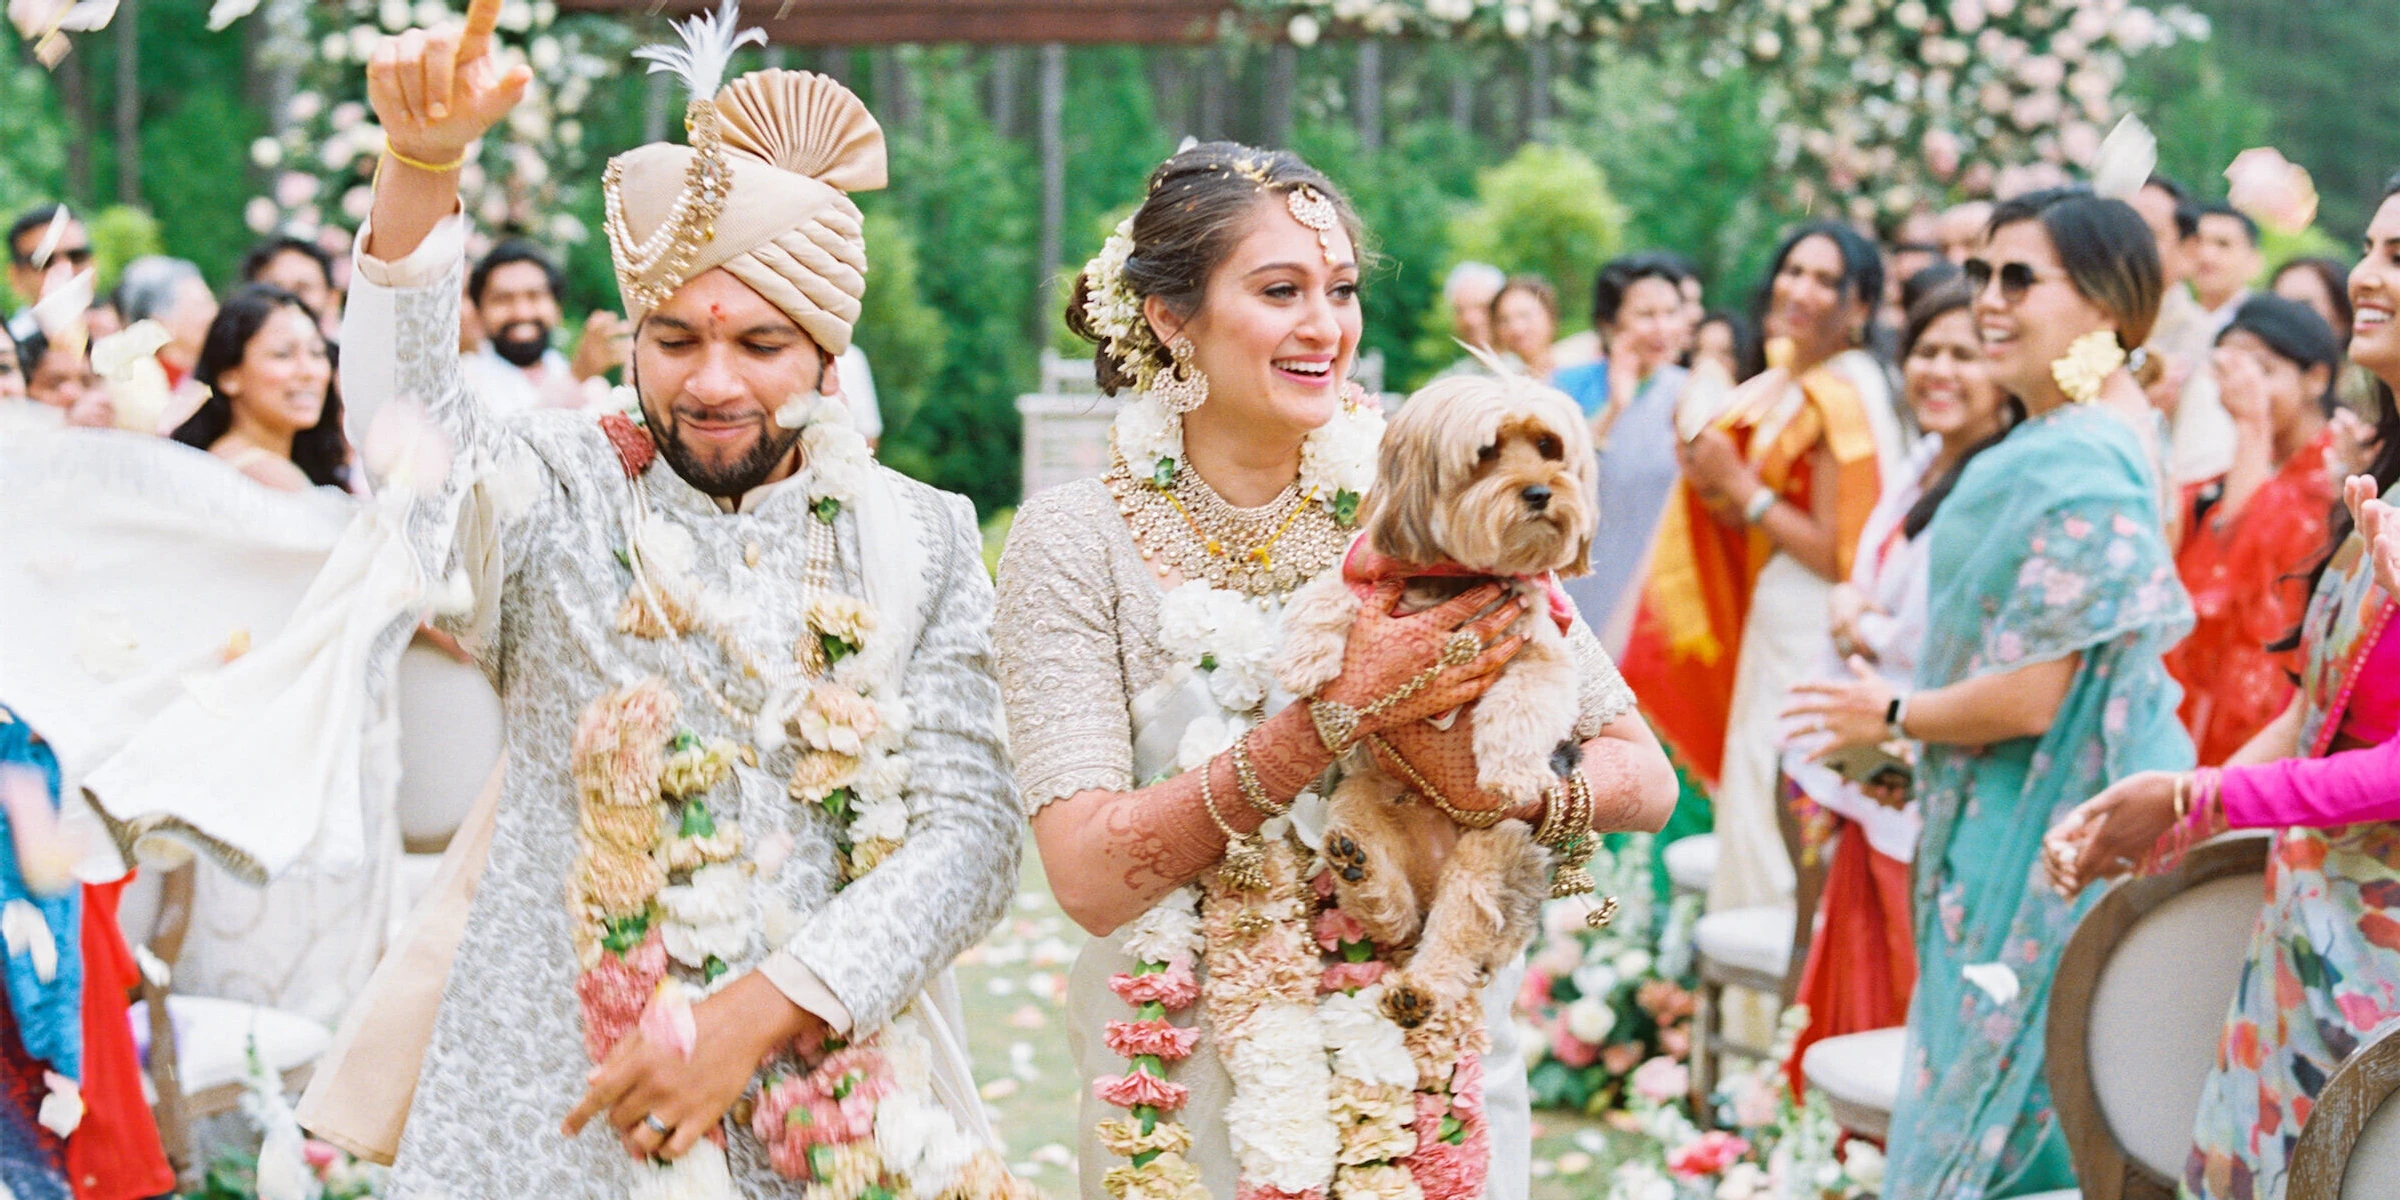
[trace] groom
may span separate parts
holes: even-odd
[[[858,211],[845,193],[885,185],[883,135],[855,96],[821,76],[765,71],[718,91],[708,61],[737,40],[704,20],[689,28],[692,145],[645,145],[610,162],[606,182],[611,250],[635,338],[630,366],[639,419],[536,412],[501,419],[462,383],[456,340],[464,236],[457,168],[521,95],[529,74],[491,53],[498,0],[473,0],[464,25],[391,38],[369,64],[369,98],[388,137],[344,327],[343,389],[368,446],[386,444],[379,489],[418,487],[406,537],[427,577],[448,580],[457,613],[441,620],[495,680],[507,711],[508,773],[397,1150],[397,1195],[617,1195],[722,1127],[737,1194],[799,1194],[749,1129],[753,1078],[778,1048],[868,1036],[914,1003],[933,1044],[932,1088],[969,1134],[982,1133],[944,968],[997,921],[1014,889],[1020,830],[987,640],[992,601],[971,504],[875,466],[842,415],[834,360],[849,345],[867,267]],[[687,1034],[644,1014],[661,973],[697,994]]]

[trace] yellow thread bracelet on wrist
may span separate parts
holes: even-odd
[[[467,162],[469,155],[464,151],[454,160],[446,164],[429,163],[406,155],[387,142],[384,148],[385,154],[403,165],[422,171],[436,174],[447,173],[458,170]]]

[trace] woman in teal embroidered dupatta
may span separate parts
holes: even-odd
[[[1900,697],[1873,679],[1805,687],[1793,714],[1823,721],[1838,746],[1885,741],[1888,717],[1921,746],[1914,787],[1927,821],[1918,850],[1915,904],[1920,976],[1910,1009],[1903,1076],[1891,1123],[1885,1195],[1974,1200],[2073,1186],[2071,1163],[2043,1072],[2050,980],[2067,938],[2098,892],[2068,903],[2044,883],[2042,836],[2060,814],[2136,771],[2189,767],[2193,748],[2175,716],[2179,695],[2161,656],[2190,627],[2191,612],[2162,533],[2153,418],[2124,361],[2154,323],[2161,283],[2154,245],[2131,207],[2066,188],[2015,199],[1996,209],[1984,256],[1968,263],[1993,377],[2024,404],[2029,418],[1959,468],[1952,487],[1932,491],[1929,629],[1914,692]]]

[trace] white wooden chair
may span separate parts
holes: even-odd
[[[2089,911],[2071,937],[2054,976],[2046,1035],[2047,1075],[2084,1198],[2100,1200],[2173,1196],[2192,1144],[2193,1124],[2204,1079],[2214,1064],[2231,1002],[2262,907],[2268,839],[2248,833],[2197,846],[2173,872],[2120,884]]]
[[[1694,1111],[1706,1117],[1727,1054],[1763,1063],[1772,1048],[1730,1039],[1723,1023],[1723,990],[1729,986],[1776,998],[1785,1007],[1795,996],[1815,910],[1825,880],[1825,866],[1804,853],[1798,819],[1785,799],[1786,786],[1779,772],[1776,782],[1778,829],[1796,871],[1793,903],[1727,910],[1702,916],[1693,929],[1694,964],[1699,978],[1690,1073]],[[1715,865],[1714,835],[1710,835],[1705,861],[1712,875]],[[1687,837],[1668,847],[1668,855],[1694,839]]]
[[[2381,1024],[2331,1075],[2305,1122],[2291,1156],[2286,1200],[2383,1200],[2400,1195],[2400,1017]]]

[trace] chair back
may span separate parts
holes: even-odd
[[[2206,1075],[2213,1066],[2231,1003],[2263,905],[2268,838],[2250,833],[2197,846],[2173,872],[2120,884],[2093,906],[2072,934],[2053,979],[2047,1029],[2047,1075],[2085,1200],[2173,1196],[2192,1143],[2193,1124]]]
[[[1779,1002],[1786,1008],[1796,1002],[1814,932],[1814,923],[1830,868],[1826,856],[1837,848],[1821,841],[1814,845],[1797,809],[1805,799],[1799,788],[1779,768],[1775,782],[1776,810],[1778,830],[1795,878],[1793,938]]]
[[[2291,1155],[2286,1200],[2380,1200],[2400,1194],[2400,1016],[2384,1022],[2332,1073],[2304,1125]]]
[[[410,853],[439,853],[472,807],[503,748],[502,710],[497,696],[478,667],[462,663],[419,638],[406,649],[399,664],[396,687],[399,712],[401,776],[398,783],[397,808],[404,844]]]

